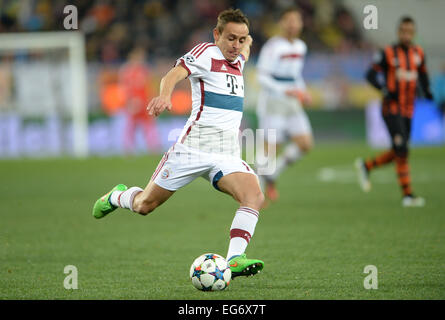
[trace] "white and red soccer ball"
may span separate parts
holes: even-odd
[[[204,291],[220,291],[225,289],[229,285],[231,278],[231,270],[226,260],[220,255],[212,253],[206,253],[195,259],[190,268],[190,278],[194,286],[198,289]]]

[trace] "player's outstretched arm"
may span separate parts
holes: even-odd
[[[182,66],[178,65],[170,70],[161,80],[160,87],[160,94],[149,102],[147,109],[148,114],[151,115],[157,116],[162,113],[166,109],[170,111],[172,107],[171,100],[171,96],[176,85],[179,81],[186,79],[188,75],[188,71]]]
[[[246,39],[240,53],[244,56],[246,62],[248,61],[250,53],[250,48],[252,44],[253,40],[251,36],[249,34],[246,38]]]

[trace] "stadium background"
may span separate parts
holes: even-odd
[[[129,1],[98,0],[94,1],[4,0],[0,2],[0,33],[63,31],[64,5],[73,4],[79,9],[79,28],[85,34],[87,67],[88,134],[89,159],[81,161],[70,158],[72,146],[61,143],[61,110],[69,108],[70,88],[62,78],[53,87],[46,68],[55,57],[47,52],[20,51],[10,55],[0,52],[0,212],[0,298],[65,299],[93,298],[206,299],[312,299],[443,299],[445,295],[443,264],[444,222],[443,218],[444,144],[443,100],[445,96],[445,50],[442,39],[445,2],[440,0],[409,0],[401,1],[367,0],[230,1],[226,0],[164,1],[147,0]],[[178,58],[198,42],[210,41],[217,13],[228,7],[241,8],[250,18],[253,40],[252,57],[245,68],[246,92],[243,128],[256,128],[255,108],[257,92],[255,64],[260,47],[276,30],[275,20],[281,8],[293,3],[299,4],[304,13],[305,26],[302,36],[310,48],[303,74],[315,101],[307,110],[314,129],[316,147],[310,155],[286,174],[280,182],[281,201],[264,212],[249,252],[268,262],[263,276],[242,280],[243,291],[236,282],[226,293],[204,296],[193,290],[186,276],[191,261],[205,250],[214,250],[224,255],[228,229],[235,206],[224,195],[211,191],[203,180],[194,182],[142,223],[139,217],[117,214],[101,224],[90,217],[91,206],[100,194],[118,182],[144,186],[159,161],[159,153],[173,143],[166,138],[170,129],[182,127],[189,110],[188,81],[181,82],[176,93],[173,113],[163,113],[156,121],[163,150],[148,149],[139,130],[134,157],[122,157],[126,115],[118,75],[132,48],[139,45],[146,50],[151,79],[147,85],[156,93],[161,77]],[[370,146],[380,147],[388,143],[378,112],[380,95],[365,82],[364,74],[371,61],[374,49],[395,41],[397,20],[404,14],[412,14],[418,25],[417,42],[424,47],[436,102],[430,103],[419,97],[415,120],[414,143],[423,147],[414,149],[412,159],[414,184],[427,199],[427,207],[418,211],[402,210],[394,170],[389,167],[374,175],[375,190],[365,198],[356,185],[352,162],[355,157],[374,154]],[[363,266],[375,263],[382,272],[379,290],[363,290]],[[69,292],[63,288],[63,266],[74,263],[79,269],[81,290]],[[363,29],[363,7],[372,3],[378,7],[378,30]],[[293,261],[285,266],[279,263],[284,257]],[[42,65],[26,69],[29,61]],[[208,195],[197,200],[196,194]]]
[[[160,77],[171,67],[175,60],[199,42],[210,41],[217,14],[222,8],[240,7],[251,20],[251,34],[255,40],[252,50],[252,58],[246,68],[246,94],[243,127],[256,128],[255,108],[258,89],[255,66],[257,56],[262,44],[277,32],[276,19],[280,10],[293,1],[65,1],[31,0],[27,1],[2,1],[0,33],[19,32],[64,31],[63,7],[73,3],[78,9],[78,27],[85,34],[87,67],[87,97],[89,120],[89,153],[99,155],[119,154],[124,152],[123,139],[126,123],[125,102],[119,80],[119,71],[133,47],[141,47],[147,52],[146,60],[150,69],[150,78],[147,83],[152,95],[158,90]],[[379,94],[365,82],[364,74],[370,63],[374,49],[394,41],[396,34],[395,25],[402,14],[395,1],[373,1],[379,7],[378,30],[364,30],[363,25],[365,1],[296,1],[304,13],[304,27],[302,38],[307,42],[309,50],[304,69],[304,76],[315,102],[308,108],[317,141],[336,140],[363,140],[367,136],[369,143],[374,146],[388,145],[387,136],[381,137],[382,125],[377,111]],[[64,78],[52,79],[51,74],[63,71],[47,71],[51,54],[38,59],[39,51],[18,51],[14,56],[0,55],[0,89],[2,93],[0,100],[0,128],[3,137],[0,141],[0,158],[25,156],[38,157],[70,153],[70,142],[58,141],[53,137],[64,135],[54,130],[59,127],[57,117],[62,109],[70,109],[70,86],[63,84]],[[418,116],[413,135],[416,144],[443,144],[445,135],[438,107],[443,102],[444,55],[439,39],[440,31],[434,24],[444,6],[443,2],[430,0],[415,16],[419,26],[417,40],[425,49],[437,104],[418,109],[427,113]],[[174,95],[174,108],[171,114],[164,113],[157,121],[157,130],[163,152],[173,143],[166,138],[172,129],[181,127],[190,109],[189,83],[184,81]],[[160,152],[145,143],[141,130],[136,127],[135,146],[132,150],[137,153]],[[421,4],[418,0],[404,1],[408,13]],[[366,123],[364,109],[370,105],[368,118]],[[19,67],[34,62],[34,68]]]

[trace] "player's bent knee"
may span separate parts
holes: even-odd
[[[309,152],[313,147],[313,137],[310,135],[303,135],[305,136],[300,136],[292,138],[293,144],[295,144],[298,149],[299,152],[303,154],[305,154]],[[292,144],[291,144],[287,146],[289,147],[287,148],[292,148]]]
[[[394,145],[393,148],[395,155],[399,157],[404,157],[408,156],[408,146],[405,144],[401,144],[403,145]]]
[[[393,138],[393,149],[396,155],[396,156],[403,157],[408,155],[408,143],[401,134],[396,134]]]
[[[312,150],[314,145],[313,142],[309,142],[305,147],[305,153],[307,153]]]
[[[262,208],[265,200],[265,197],[263,193],[264,192],[260,192],[257,199],[258,203],[257,204],[258,208]]]
[[[263,193],[262,193],[260,189],[258,192],[248,194],[239,201],[241,206],[245,206],[250,207],[256,210],[258,210],[262,207],[265,200],[265,197]]]
[[[307,140],[301,143],[300,144],[299,146],[301,151],[306,154],[307,153],[312,150],[313,146],[313,142],[311,140],[307,139]]]

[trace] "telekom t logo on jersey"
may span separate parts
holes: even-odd
[[[227,87],[230,88],[231,88],[231,90],[230,94],[236,94],[235,89],[235,88],[238,89],[238,85],[236,77],[232,75],[227,74],[226,77],[227,83]]]
[[[239,61],[235,64],[232,64],[227,61],[228,60],[222,59],[221,60],[212,58],[211,61],[211,71],[214,72],[226,73],[227,88],[230,88],[230,94],[234,94],[238,93],[234,90],[239,88],[239,85],[236,76],[242,76],[241,65]],[[241,89],[243,89],[242,87],[241,85]]]
[[[216,59],[212,58],[211,61],[211,72],[221,72],[231,74],[237,76],[242,76],[241,69],[241,65],[239,61],[235,64],[230,64],[227,60],[223,59]]]

